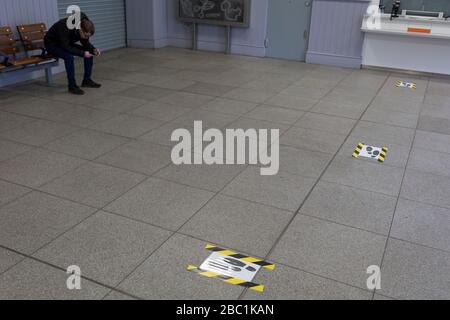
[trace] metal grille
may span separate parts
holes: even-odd
[[[96,32],[91,41],[94,45],[104,51],[119,48],[126,47],[126,28],[125,5],[124,0],[58,0],[58,10],[60,18],[64,18],[68,16],[66,12],[69,5],[78,5],[81,9],[94,23],[96,27]]]

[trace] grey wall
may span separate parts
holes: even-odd
[[[17,25],[30,23],[43,22],[50,26],[56,21],[58,20],[57,1],[55,0],[0,0],[0,25],[4,26],[8,25],[14,29]],[[43,75],[43,71],[27,74],[25,77],[12,74],[4,75],[0,77],[0,87],[9,84],[37,77]]]
[[[313,0],[313,4],[311,22],[310,37],[306,59],[306,62],[311,63],[334,65],[346,67],[358,68],[361,66],[362,54],[362,47],[364,35],[361,29],[363,17],[371,1],[369,0]]]
[[[128,44],[133,47],[150,48],[158,48],[168,45],[187,48],[191,47],[191,25],[182,23],[176,20],[176,0],[126,0],[127,6]],[[251,19],[250,28],[233,28],[232,33],[232,53],[259,56],[265,56],[265,51],[264,42],[266,35],[267,16],[268,0],[253,0],[251,10]],[[202,50],[221,51],[225,51],[225,28],[220,26],[200,25],[198,32],[198,48]]]
[[[126,0],[127,20],[127,30],[128,46],[132,47],[149,48],[159,48],[168,45],[167,38],[167,7],[166,0]]]

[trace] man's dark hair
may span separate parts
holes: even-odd
[[[84,31],[82,32],[88,33],[92,35],[95,33],[95,26],[93,22],[89,20],[85,19],[81,21],[80,28]]]

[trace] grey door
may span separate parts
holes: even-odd
[[[308,40],[311,10],[311,4],[312,0],[269,0],[267,33],[267,37],[266,47],[267,45],[266,55],[270,57],[304,61],[306,54]]]
[[[126,26],[125,5],[124,0],[58,0],[58,8],[60,19],[69,16],[66,12],[69,5],[78,5],[81,9],[94,23],[96,27],[96,33],[91,39],[93,44],[100,49],[105,50],[126,47]]]

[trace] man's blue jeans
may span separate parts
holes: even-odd
[[[73,87],[77,85],[76,83],[75,72],[74,57],[71,53],[60,47],[48,47],[46,49],[48,53],[59,58],[64,60],[67,75],[68,83],[69,87]],[[91,79],[93,66],[93,57],[89,58],[84,58],[84,80]],[[79,48],[85,51],[80,45]]]

